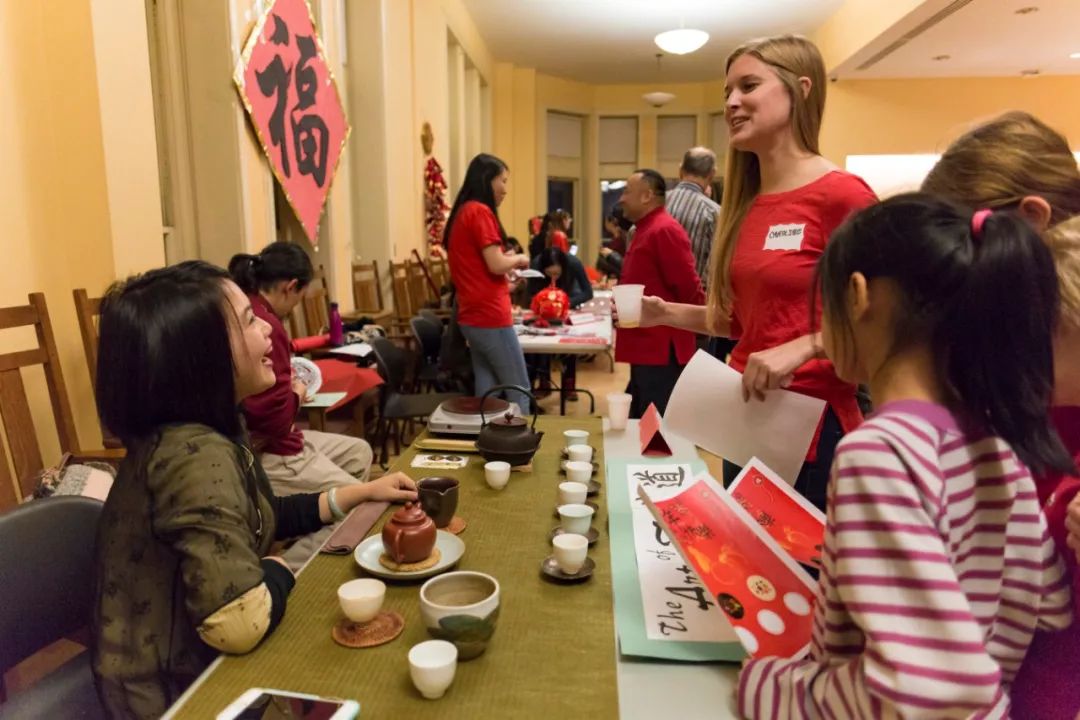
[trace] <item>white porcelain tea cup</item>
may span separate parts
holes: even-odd
[[[592,476],[593,471],[593,467],[591,463],[571,460],[565,463],[567,481],[577,483],[588,484]]]
[[[574,481],[566,481],[559,484],[558,489],[559,505],[578,504],[584,504],[586,500],[588,488],[586,484]]]
[[[621,430],[625,429],[629,416],[632,400],[632,396],[627,393],[611,393],[606,396],[608,404],[608,413],[610,430]]]
[[[339,602],[343,612],[350,621],[360,623],[368,622],[377,616],[385,599],[386,586],[381,580],[363,578],[349,581],[339,586],[338,591]]]
[[[563,432],[565,443],[567,450],[575,445],[588,445],[589,432],[584,430],[576,429],[571,429]]]
[[[442,640],[432,640],[418,643],[409,650],[408,657],[411,679],[425,699],[440,699],[454,680],[458,657],[458,650],[452,643]]]
[[[557,536],[553,539],[554,555],[557,564],[562,572],[571,575],[576,574],[583,566],[587,557],[588,541],[584,535],[564,533]]]
[[[592,461],[593,452],[593,448],[588,445],[577,444],[571,446],[567,449],[568,459],[572,461],[586,462],[587,463]]]
[[[594,513],[594,509],[586,504],[566,504],[558,507],[558,511],[560,516],[562,530],[566,533],[585,535],[589,531]]]
[[[509,463],[501,461],[494,461],[485,463],[484,467],[486,483],[493,489],[500,490],[506,486],[510,477],[511,467]]]

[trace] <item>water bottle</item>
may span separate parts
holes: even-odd
[[[330,342],[331,346],[338,347],[344,344],[343,328],[343,324],[337,303],[333,301],[330,305],[329,318],[329,328]]]

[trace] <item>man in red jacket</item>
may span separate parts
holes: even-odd
[[[705,297],[686,230],[665,210],[666,182],[656,170],[642,169],[631,174],[620,200],[626,217],[635,223],[635,234],[624,259],[620,282],[626,284],[643,284],[645,296],[656,296],[675,302],[704,305]],[[628,391],[633,397],[630,417],[639,418],[652,402],[663,415],[668,400],[682,370],[697,349],[694,333],[663,326],[645,328],[618,328],[616,335],[616,361],[630,363],[631,375]]]

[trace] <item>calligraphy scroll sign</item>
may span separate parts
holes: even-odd
[[[317,246],[319,223],[350,129],[339,93],[328,64],[306,0],[275,0],[255,25],[235,69],[234,80],[264,152],[283,191],[312,245]]]
[[[667,442],[663,437],[660,430],[661,424],[660,416],[654,404],[651,403],[639,422],[639,436],[642,456],[671,456],[672,452]]]

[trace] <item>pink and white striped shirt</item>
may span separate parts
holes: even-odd
[[[739,707],[746,718],[1008,718],[1008,690],[1036,630],[1067,628],[1072,618],[1069,589],[1040,509],[1032,476],[1004,440],[990,436],[965,436],[947,409],[930,403],[905,401],[889,404],[841,441],[836,452],[829,491],[823,563],[809,659],[764,658],[749,662],[740,674]]]

